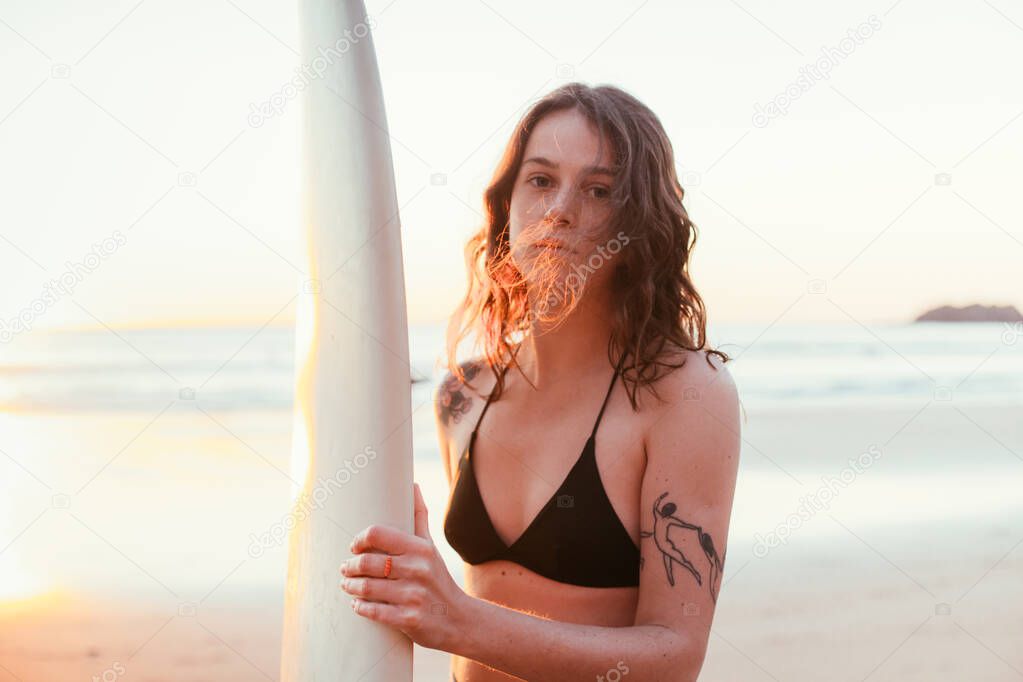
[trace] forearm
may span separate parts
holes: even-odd
[[[544,619],[467,595],[465,636],[451,653],[477,661],[490,667],[532,682],[602,681],[609,679],[619,679],[627,673],[631,679],[687,682],[695,679],[702,660],[688,649],[684,638],[669,628],[657,625],[610,627],[574,624]]]

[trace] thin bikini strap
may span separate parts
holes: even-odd
[[[479,416],[472,432],[473,437],[476,434],[484,416],[491,402],[494,392],[493,387],[487,397],[484,407]],[[505,375],[511,363],[509,362],[501,371],[501,378]],[[517,354],[517,347],[516,352]]]
[[[605,409],[624,360],[624,354],[623,354],[616,367],[602,405],[597,417],[591,433],[590,438],[594,439]]]

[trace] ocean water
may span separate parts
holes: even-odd
[[[285,526],[291,503],[290,458],[294,358],[292,329],[254,328],[27,333],[0,347],[0,601],[53,590],[128,595],[189,602],[261,591],[281,598],[286,562]],[[961,528],[960,538],[979,536],[1023,519],[1020,491],[1023,475],[1023,329],[1008,324],[926,324],[904,325],[722,325],[710,330],[711,343],[736,358],[731,366],[750,422],[744,433],[740,477],[729,537],[729,557],[755,562],[758,545],[797,511],[806,496],[821,494],[827,478],[840,475],[846,462],[876,443],[885,445],[885,457],[840,492],[828,511],[879,543],[893,556],[911,548],[923,557],[948,550],[948,528]],[[461,562],[444,541],[441,523],[447,490],[429,401],[442,374],[443,327],[413,327],[410,336],[412,389],[415,474],[429,503],[431,532],[457,581],[462,581]],[[790,546],[806,542],[811,556],[849,536],[822,512],[802,526]],[[256,553],[253,540],[269,532],[277,539]],[[899,428],[924,404],[932,406],[908,428]],[[767,413],[787,415],[782,422],[759,421]],[[997,423],[984,420],[999,409]]]
[[[723,325],[709,329],[710,342],[736,359],[729,367],[738,381],[745,404],[786,406],[907,404],[932,394],[967,401],[1017,403],[1023,402],[1023,323],[919,323],[875,326],[869,329],[854,325]],[[0,346],[0,405],[11,410],[148,412],[189,395],[201,405],[220,411],[256,409],[290,409],[293,400],[294,334],[290,328],[199,328],[74,332],[33,332]],[[439,360],[443,351],[443,326],[437,325],[410,328],[410,375],[422,380],[414,385],[413,404],[418,406],[440,378]]]

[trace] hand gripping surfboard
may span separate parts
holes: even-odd
[[[302,225],[308,277],[301,282],[296,320],[296,354],[292,478],[301,485],[293,501],[283,629],[281,675],[282,682],[406,682],[412,680],[412,643],[402,632],[361,617],[350,608],[351,597],[340,588],[339,563],[352,556],[348,548],[354,534],[372,524],[383,523],[413,533],[411,390],[406,308],[399,220],[390,144],[376,58],[369,30],[373,23],[360,0],[300,0],[301,72],[309,81],[302,91]]]

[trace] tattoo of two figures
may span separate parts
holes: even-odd
[[[665,492],[653,503],[654,526],[652,531],[640,531],[641,538],[653,536],[657,550],[661,553],[666,574],[670,585],[675,586],[675,579],[673,569],[676,562],[690,572],[700,586],[704,586],[704,576],[713,601],[716,603],[726,552],[719,557],[711,536],[699,526],[685,522],[676,516],[676,504],[669,502],[662,505],[661,501],[670,493]],[[669,532],[673,527],[681,530],[674,542],[669,536]],[[642,570],[644,562],[642,556],[639,562]]]
[[[671,586],[675,585],[674,563],[677,563],[690,573],[700,586],[704,586],[704,578],[714,603],[718,594],[726,552],[719,556],[711,536],[699,526],[684,521],[676,516],[677,506],[670,501],[662,505],[662,501],[669,493],[665,492],[658,497],[653,506],[653,530],[640,532],[640,538],[653,537],[655,545],[662,557],[667,579]],[[442,385],[439,394],[441,418],[444,424],[457,423],[470,411],[473,399],[462,392],[463,384],[456,378],[449,374]],[[480,363],[466,363],[461,366],[466,379],[470,381],[480,372]],[[679,529],[674,541],[668,534],[673,529]],[[640,557],[640,569],[644,567],[644,559]]]

